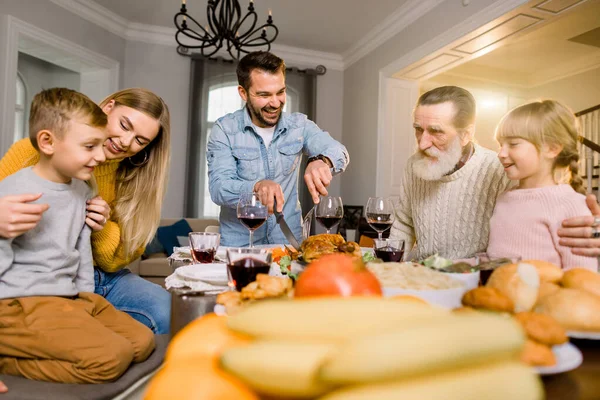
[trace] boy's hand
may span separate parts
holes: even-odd
[[[40,221],[43,213],[49,208],[49,204],[28,204],[37,200],[43,195],[40,193],[38,194],[25,194],[10,196],[0,197],[0,236],[7,239],[14,238],[34,228]]]
[[[99,196],[97,196],[87,201],[87,208],[86,224],[94,231],[99,231],[103,229],[106,223],[110,216],[110,208],[107,202]]]

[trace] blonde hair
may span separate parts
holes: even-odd
[[[59,138],[62,138],[72,120],[77,120],[90,126],[98,128],[104,128],[107,124],[107,117],[100,107],[85,95],[76,91],[65,88],[50,88],[42,91],[36,94],[32,101],[29,120],[29,134],[30,140],[34,148],[39,151],[39,147],[37,141],[37,133],[43,130],[50,131]]]
[[[558,145],[564,147],[554,161],[553,170],[559,169],[568,172],[560,181],[569,183],[575,191],[585,194],[582,178],[578,175],[579,167],[579,156],[578,147],[579,125],[573,112],[566,106],[555,100],[540,100],[523,105],[513,109],[503,117],[496,129],[495,135],[496,141],[501,138],[514,137],[521,138],[533,144],[539,153],[544,145]]]
[[[107,97],[100,104],[101,108],[114,100],[114,107],[123,106],[135,109],[157,120],[160,125],[158,134],[152,142],[141,151],[146,153],[141,163],[134,162],[129,159],[121,161],[117,170],[115,202],[112,206],[113,214],[121,227],[121,239],[126,257],[131,256],[139,247],[147,245],[153,237],[159,224],[162,205],[167,185],[167,180],[170,162],[170,115],[167,105],[160,97],[148,90],[140,88],[129,88],[117,92]]]

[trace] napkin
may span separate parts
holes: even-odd
[[[173,252],[168,258],[169,260],[176,261],[185,261],[192,260],[191,254],[191,250],[189,246],[186,246],[182,247],[175,247],[173,248]]]
[[[228,290],[228,286],[218,286],[205,282],[198,280],[192,280],[184,278],[178,275],[176,270],[174,273],[170,275],[165,278],[165,285],[168,290],[174,288],[188,288],[194,291],[199,292],[203,292],[209,294],[216,294]]]

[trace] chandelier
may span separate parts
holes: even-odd
[[[177,50],[179,54],[189,55],[191,50],[196,49],[202,56],[209,57],[215,54],[222,49],[226,50],[233,59],[239,60],[241,52],[245,54],[265,46],[268,52],[271,47],[271,43],[277,38],[278,29],[273,23],[272,15],[270,9],[266,24],[257,26],[258,17],[254,9],[253,0],[249,2],[246,15],[242,16],[241,7],[238,0],[208,0],[207,9],[207,18],[208,24],[203,27],[199,22],[187,13],[186,0],[182,0],[180,11],[174,16],[174,22],[177,29],[175,36],[178,46]]]

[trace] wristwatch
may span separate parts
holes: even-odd
[[[308,158],[307,164],[308,164],[314,161],[319,160],[323,161],[326,164],[331,168],[333,168],[332,162],[331,162],[329,158],[321,154],[319,155]]]

